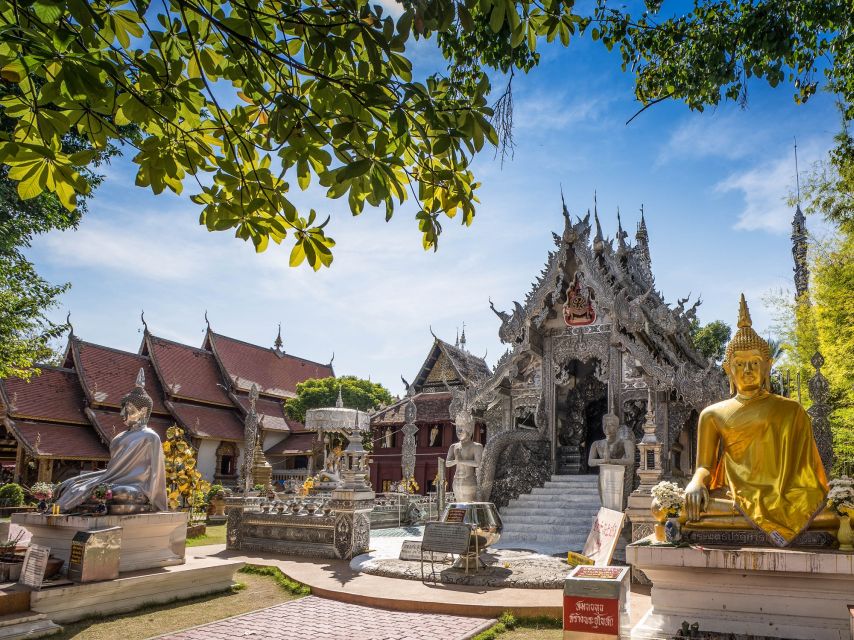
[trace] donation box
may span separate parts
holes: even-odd
[[[631,624],[629,616],[629,567],[595,566],[577,566],[565,580],[563,606],[563,640],[617,640],[621,638],[629,638]]]
[[[99,530],[77,531],[72,540],[67,575],[70,580],[82,583],[116,579],[119,574],[119,566],[121,547],[122,527],[113,527]]]

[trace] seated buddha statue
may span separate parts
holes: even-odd
[[[684,531],[704,529],[761,530],[772,544],[781,547],[789,545],[805,529],[836,530],[838,520],[826,507],[827,479],[813,435],[809,417],[798,402],[771,393],[769,382],[771,363],[769,345],[753,329],[748,307],[742,293],[737,330],[726,349],[723,367],[729,379],[732,397],[707,407],[699,417],[696,471],[686,489],[685,507],[681,516]]]
[[[168,510],[164,456],[161,440],[157,433],[147,426],[154,402],[144,389],[144,370],[140,369],[134,389],[122,398],[121,416],[128,429],[114,437],[110,444],[110,458],[106,469],[71,478],[61,483],[56,492],[56,499],[63,514],[82,509],[86,511],[94,490],[101,484],[111,485],[112,498],[109,502],[110,513],[118,515]]]

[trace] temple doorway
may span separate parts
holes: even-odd
[[[601,365],[595,358],[587,361],[572,360],[562,369],[561,382],[556,388],[556,451],[555,474],[562,475],[597,473],[599,468],[589,468],[587,462],[589,447],[592,442],[605,438],[602,426],[602,417],[608,412],[607,385],[596,376]]]

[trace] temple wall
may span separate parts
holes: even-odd
[[[216,451],[220,441],[207,439],[200,441],[197,453],[197,468],[205,480],[212,482],[216,471]]]

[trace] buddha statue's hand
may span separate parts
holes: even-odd
[[[708,489],[704,483],[695,479],[690,482],[686,488],[685,493],[685,502],[687,521],[696,521],[700,519],[701,515],[708,507],[710,497]]]

